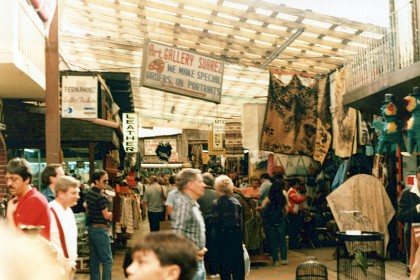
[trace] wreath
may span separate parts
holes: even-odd
[[[169,159],[171,155],[172,146],[168,143],[170,142],[159,142],[159,143],[155,151],[156,154],[160,160],[165,161],[167,162]]]

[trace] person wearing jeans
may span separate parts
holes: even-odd
[[[90,273],[91,279],[101,279],[100,276],[99,266],[102,264],[102,280],[108,280],[112,279],[112,273],[113,259],[111,247],[111,240],[109,234],[108,229],[106,228],[91,226],[89,229],[90,255]],[[105,245],[109,244],[109,246]]]
[[[287,200],[283,192],[284,186],[284,181],[278,180],[271,185],[267,198],[263,201],[262,208],[262,214],[269,245],[270,253],[273,259],[273,265],[279,265],[278,258],[278,249],[280,246],[280,253],[283,266],[288,264],[287,257],[287,247],[285,238],[286,228],[286,216],[288,208]]]
[[[92,181],[95,185],[90,189],[86,196],[86,201],[88,213],[87,218],[89,222],[89,235],[90,257],[90,280],[108,280],[112,279],[112,271],[113,259],[111,247],[111,239],[109,235],[110,228],[109,224],[112,220],[112,212],[108,211],[108,200],[102,192],[107,189],[109,180],[108,175],[104,170],[94,171],[92,177]],[[101,279],[99,265],[102,264],[102,277]]]
[[[266,230],[269,246],[270,251],[270,255],[272,255],[274,265],[277,265],[279,260],[278,255],[278,249],[280,246],[280,253],[282,264],[287,264],[287,247],[285,238],[286,226],[286,220],[284,217],[279,224],[269,225],[266,226]]]

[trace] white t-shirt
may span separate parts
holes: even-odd
[[[55,200],[54,200],[49,203],[50,207],[54,209],[57,215],[64,233],[65,241],[69,258],[69,263],[72,265],[76,265],[77,253],[77,228],[76,221],[73,212],[69,206],[65,211],[62,205]],[[61,244],[59,232],[55,216],[51,212],[51,230],[50,228],[51,236],[51,244],[56,251],[57,251],[58,255],[64,258],[64,252]]]

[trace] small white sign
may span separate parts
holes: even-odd
[[[213,125],[213,132],[216,133],[223,133],[225,132],[225,128],[226,120],[219,119],[215,119]]]
[[[98,104],[98,76],[62,76],[62,118],[97,118]]]
[[[126,153],[137,153],[138,151],[138,118],[137,113],[123,113],[123,146]]]

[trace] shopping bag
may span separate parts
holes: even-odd
[[[292,156],[288,155],[287,158],[285,170],[285,175],[289,177],[290,176],[296,176],[296,168],[293,164],[292,160]]]
[[[250,262],[250,257],[247,250],[245,246],[245,244],[243,244],[244,261],[245,265],[245,275],[248,275],[250,271],[251,261]]]
[[[304,163],[302,155],[301,157],[300,155],[296,165],[296,175],[299,176],[307,176],[307,169]]]

